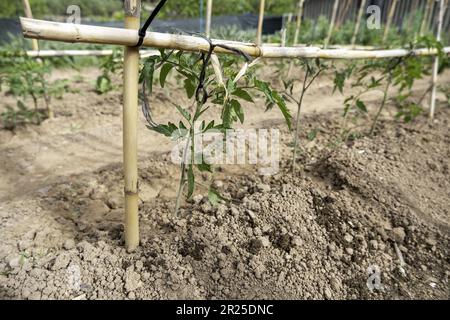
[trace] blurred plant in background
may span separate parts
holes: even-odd
[[[18,124],[27,122],[31,123],[40,124],[44,118],[53,118],[53,111],[51,103],[53,98],[61,98],[67,90],[68,85],[66,80],[49,80],[52,69],[51,64],[37,59],[27,57],[19,52],[0,51],[0,90],[7,90],[7,94],[13,95],[16,99],[16,108],[9,106],[6,107],[6,111],[0,114],[4,127],[11,130],[15,128]],[[31,102],[32,106],[27,105]]]

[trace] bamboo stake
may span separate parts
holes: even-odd
[[[23,33],[26,38],[70,42],[104,44],[127,46],[134,46],[138,40],[137,31],[118,28],[101,27],[52,22],[25,18],[20,18]],[[431,56],[437,54],[437,50],[427,48],[412,50],[403,49],[377,50],[370,51],[341,49],[322,49],[318,47],[290,47],[256,46],[255,44],[213,39],[214,44],[224,44],[242,51],[253,57],[272,58],[312,58],[335,59],[375,59],[401,57],[412,54],[422,56]],[[195,52],[208,52],[210,47],[209,42],[203,38],[185,35],[180,35],[152,32],[148,32],[143,43],[143,47],[161,48]],[[213,52],[218,53],[234,54],[225,48],[216,47]],[[450,53],[450,47],[446,47],[443,52]]]
[[[262,43],[262,35],[264,18],[265,4],[265,0],[260,0],[260,7],[258,23],[257,35],[256,39],[256,43],[259,47]]]
[[[33,16],[32,12],[31,7],[28,0],[23,0],[24,11],[26,16],[29,18],[33,19]],[[47,101],[46,105],[47,111],[47,117],[50,119],[54,118],[54,111],[49,101],[45,100]],[[32,50],[35,51],[39,52],[39,45],[37,39],[32,39]],[[43,61],[37,59],[38,64],[39,63]]]
[[[339,28],[343,24],[346,17],[351,7],[351,4],[352,0],[343,0],[345,1],[343,5],[341,5],[341,9],[338,15],[338,17],[336,21],[336,27]]]
[[[427,23],[426,21],[427,28],[429,28],[433,25],[435,25],[432,23],[433,21],[435,11],[435,7],[438,5],[435,3],[440,1],[438,0],[433,0],[430,7],[430,14],[429,12]],[[431,30],[431,34],[433,31],[434,30]],[[438,13],[439,15],[439,12]]]
[[[292,13],[290,13],[286,15],[283,15],[282,21],[281,40],[281,44],[280,42],[281,47],[285,47],[286,46],[287,36],[288,27],[289,27],[292,21]]]
[[[123,97],[124,101],[123,114],[123,150],[124,154],[125,204],[125,242],[127,249],[131,251],[135,249],[139,246],[139,227],[138,204],[138,181],[137,158],[137,141],[138,99],[139,59],[139,48],[129,46],[125,47],[124,58],[124,68],[123,72],[124,78],[124,88]],[[139,30],[140,25],[140,18],[141,0],[124,0],[125,20],[125,29]],[[136,31],[131,31],[136,34]]]
[[[408,28],[409,30],[413,29],[415,33],[416,31],[414,27],[415,25],[414,26],[415,17],[416,15],[419,2],[419,0],[414,0],[411,5],[409,13],[408,22]]]
[[[33,19],[33,16],[31,8],[28,0],[23,0],[23,3],[25,15],[28,18]],[[37,39],[32,39],[32,50],[35,51],[39,51],[39,45]]]
[[[446,13],[444,16],[443,29],[444,30],[450,30],[450,10],[448,10],[449,6],[450,6],[450,2],[447,0]],[[450,32],[446,32],[448,40],[450,41]]]
[[[392,22],[396,9],[398,1],[399,0],[393,0],[389,13],[385,29],[383,37],[383,43],[385,43],[387,39],[390,29]]]
[[[334,29],[336,19],[339,6],[339,0],[335,0],[332,15],[330,25],[327,37],[324,44],[324,48],[327,48],[331,40],[333,31]]]
[[[354,49],[356,43],[357,37],[359,32],[362,19],[364,13],[366,8],[366,1],[368,0],[362,0],[361,5],[359,9],[356,23],[354,33],[352,37],[351,45]]]
[[[305,0],[300,0],[298,4],[298,10],[296,24],[296,28],[295,32],[293,45],[295,46],[296,45],[299,43],[300,30],[301,26]]]
[[[440,58],[436,56],[434,59],[433,71],[432,80],[432,91],[431,95],[430,114],[430,118],[432,119],[434,118],[436,103],[437,80],[438,80],[439,59]],[[445,0],[440,0],[439,7],[438,27],[436,35],[436,39],[437,41],[441,41],[442,28],[445,10],[445,6],[444,4]]]
[[[212,10],[212,8],[213,0],[207,0],[206,20],[205,33],[208,38],[210,37],[211,29]]]
[[[428,17],[430,15],[432,4],[434,0],[428,0],[426,4],[425,10],[423,16],[419,34],[421,38],[423,36],[427,27]]]

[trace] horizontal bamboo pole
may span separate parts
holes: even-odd
[[[46,40],[70,42],[105,44],[111,44],[125,46],[134,46],[138,41],[138,35],[136,31],[117,28],[101,27],[53,22],[24,18],[20,18],[21,26],[25,37]],[[258,46],[254,44],[242,43],[234,41],[218,40],[212,40],[217,44],[225,44],[240,50],[253,57],[274,58],[312,58],[335,59],[376,59],[407,56],[411,54],[411,50],[401,49],[364,51],[360,50],[338,49],[323,49],[316,47],[280,47]],[[144,47],[162,48],[196,52],[201,51],[206,52],[210,49],[208,41],[199,37],[152,32],[148,32],[143,43]],[[412,51],[413,54],[422,56],[438,54],[436,49],[417,49]],[[224,48],[216,47],[214,53],[231,53]],[[445,47],[444,51],[450,54],[450,47]]]
[[[37,51],[29,50],[31,51],[26,51],[26,55],[30,57],[40,57],[42,58],[49,57],[78,56],[109,56],[113,54],[113,50],[41,50]],[[159,51],[155,50],[144,50],[140,52],[141,57],[145,57],[153,55],[160,55]]]
[[[358,45],[354,46],[350,45],[330,45],[329,44],[328,49],[344,49],[365,50],[382,50],[382,47],[370,46]],[[314,47],[320,48],[324,45],[318,44],[298,44],[294,46],[292,46],[297,48]],[[264,46],[275,47],[280,47],[281,43],[264,43]]]

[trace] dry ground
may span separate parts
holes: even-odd
[[[128,253],[123,249],[123,229],[121,129],[121,96],[118,91],[101,96],[92,91],[97,71],[88,69],[80,72],[84,79],[71,86],[79,92],[67,93],[63,100],[54,101],[56,118],[46,121],[40,126],[21,126],[13,132],[0,129],[0,297],[8,299],[133,299],[190,298],[199,299],[236,298],[307,299],[389,298],[396,299],[449,299],[449,256],[450,142],[450,109],[443,96],[439,96],[439,111],[433,123],[423,115],[409,125],[392,119],[392,105],[373,138],[365,137],[337,145],[336,138],[341,131],[342,95],[331,95],[332,81],[326,75],[314,85],[306,98],[298,173],[290,174],[290,147],[292,137],[285,127],[280,113],[275,110],[264,114],[263,99],[257,99],[255,105],[246,105],[247,127],[282,129],[282,164],[280,173],[270,177],[258,176],[256,167],[218,167],[215,185],[231,202],[213,208],[199,192],[191,203],[185,203],[178,218],[172,214],[179,169],[169,161],[170,144],[167,139],[148,131],[141,114],[139,130],[140,210],[142,245],[136,252]],[[175,111],[170,102],[182,102],[180,92],[157,90],[153,103],[157,120],[163,122],[173,118]],[[381,286],[372,292],[368,288],[369,271],[379,268]],[[1,94],[0,110],[14,102],[11,97]],[[54,76],[76,79],[73,71],[57,71]],[[314,141],[308,141],[305,134],[315,128],[319,134]],[[415,86],[418,97],[428,84],[424,79]],[[370,97],[372,112],[381,98],[375,94]],[[446,74],[440,81],[449,83],[450,75]]]

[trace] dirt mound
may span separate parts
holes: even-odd
[[[218,175],[216,183],[222,194],[234,201],[213,208],[200,194],[184,206],[177,218],[172,215],[178,170],[167,160],[166,155],[152,157],[140,163],[141,201],[140,205],[142,245],[136,252],[128,253],[123,249],[122,170],[120,165],[110,165],[91,173],[75,175],[38,191],[32,199],[3,203],[1,209],[0,296],[4,298],[107,299],[139,298],[152,299],[219,299],[264,299],[433,298],[448,299],[449,253],[449,168],[450,148],[449,112],[447,108],[438,117],[441,121],[430,125],[424,117],[412,126],[384,120],[376,137],[355,140],[343,145],[331,146],[340,118],[328,115],[305,119],[305,126],[319,129],[318,137],[304,146],[299,162],[300,172],[293,177],[286,163],[278,175],[262,178],[255,174],[229,174],[225,166]],[[290,148],[284,147],[283,154],[288,156]],[[291,140],[287,133],[283,137],[286,143]]]

